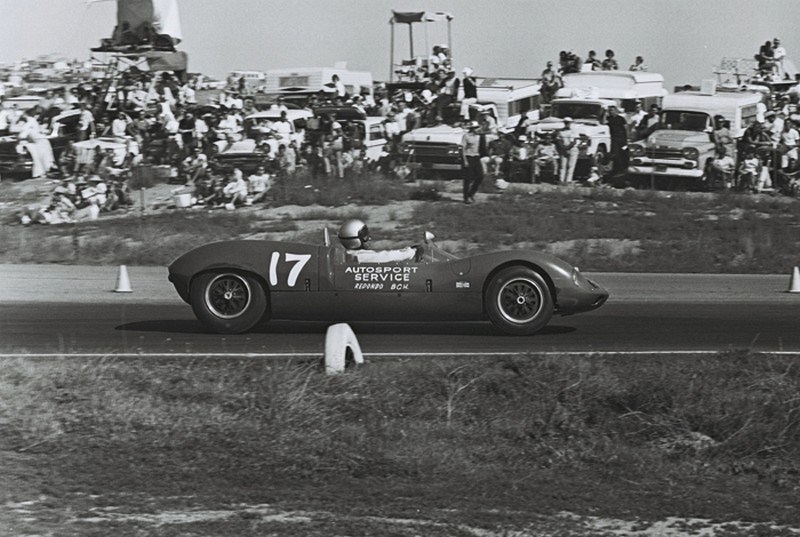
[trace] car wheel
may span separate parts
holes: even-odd
[[[553,301],[549,288],[541,275],[526,267],[517,266],[504,269],[495,276],[487,288],[485,296],[485,304],[489,318],[496,327],[506,333],[513,335],[528,335],[536,333],[548,323],[553,313]]]
[[[201,274],[193,281],[191,289],[191,302],[194,313],[204,326],[214,332],[230,334],[241,333],[253,328],[263,317],[267,306],[267,299],[264,289],[256,279],[243,273],[229,271],[225,272],[209,272]]]

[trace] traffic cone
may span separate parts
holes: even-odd
[[[789,288],[786,292],[793,293],[800,293],[800,268],[795,265],[790,281]]]
[[[116,288],[113,292],[124,293],[129,293],[133,291],[131,287],[127,269],[126,265],[120,265],[119,270]]]

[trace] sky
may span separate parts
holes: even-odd
[[[751,58],[765,40],[780,37],[790,59],[800,66],[800,4],[794,0],[416,0],[178,0],[184,38],[178,48],[189,54],[189,70],[220,78],[233,69],[258,70],[293,67],[323,67],[345,60],[350,69],[372,71],[375,80],[388,80],[390,59],[390,19],[392,11],[445,11],[452,14],[452,50],[455,68],[472,67],[478,76],[513,77],[538,77],[547,60],[557,60],[559,50],[571,50],[583,58],[591,48],[601,56],[606,49],[614,49],[621,67],[627,67],[637,55],[642,55],[651,72],[663,73],[668,87],[709,79],[722,56]],[[89,59],[91,46],[98,46],[101,38],[110,36],[116,21],[116,2],[110,1],[88,4],[83,0],[0,0],[0,61],[12,61],[56,52],[74,58]],[[447,40],[446,24],[414,25],[415,50],[417,54]],[[408,54],[408,27],[399,24],[395,29],[395,59]]]

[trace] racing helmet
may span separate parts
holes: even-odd
[[[349,219],[343,223],[338,232],[338,237],[343,246],[347,249],[359,249],[365,247],[370,238],[368,227],[362,220],[356,219]]]

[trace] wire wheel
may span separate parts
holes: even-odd
[[[503,286],[497,296],[497,301],[498,309],[502,316],[510,322],[522,324],[529,322],[535,318],[541,310],[542,306],[542,297],[541,290],[537,283],[530,279],[524,278],[519,278],[508,282]]]
[[[539,331],[549,322],[554,310],[553,299],[549,288],[542,276],[530,268],[523,266],[512,266],[504,269],[491,279],[486,289],[484,301],[488,317],[496,327],[507,334],[516,335],[530,335]]]
[[[206,287],[205,296],[206,305],[210,312],[221,319],[233,319],[239,317],[247,310],[252,298],[252,294],[250,286],[246,279],[237,274],[226,273],[218,275],[212,279]]]

